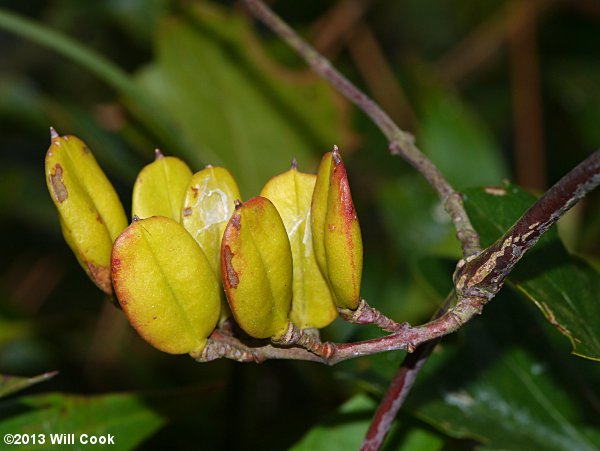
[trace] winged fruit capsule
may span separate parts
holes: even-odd
[[[169,156],[165,157],[157,148],[155,161],[145,166],[138,175],[133,188],[132,205],[132,215],[142,219],[154,216],[164,216],[180,222],[181,209],[186,190],[192,176],[192,172],[186,164],[178,158]]]
[[[181,225],[170,218],[156,216],[133,222],[115,241],[111,259],[112,279],[118,301],[133,327],[150,344],[162,351],[174,354],[188,353],[196,358],[200,355],[218,321],[220,306],[220,285],[207,259],[194,239]]]
[[[319,270],[315,256],[312,237],[310,211],[312,195],[317,176],[304,173],[298,171],[294,162],[291,169],[272,178],[261,191],[261,195],[272,201],[282,218],[291,247],[293,262],[293,293],[290,320],[301,329],[312,328],[323,328],[332,322],[337,316],[337,310],[332,298],[328,284]]]
[[[63,235],[79,262],[93,282],[103,291],[110,296],[113,292],[110,275],[110,258],[113,241],[127,225],[125,212],[116,192],[85,143],[75,136],[60,136],[51,128],[51,144],[46,154],[45,167],[47,186],[58,212]]]
[[[216,274],[220,276],[220,255],[221,241],[225,228],[235,209],[235,201],[241,199],[241,195],[235,180],[226,168],[207,166],[206,168],[193,175],[186,190],[181,213],[181,223],[194,238],[203,250]]]
[[[241,199],[240,191],[234,178],[227,169],[220,167],[209,166],[193,175],[186,190],[181,213],[181,223],[194,238],[201,248],[206,256],[219,282],[221,271],[221,260],[220,256],[221,242],[225,228],[234,211],[235,201]],[[221,320],[228,318],[231,314],[224,295],[222,297]]]
[[[292,296],[292,255],[285,227],[277,210],[270,200],[257,196],[242,204],[238,203],[235,211],[225,229],[221,246],[221,274],[224,288],[233,314],[237,323],[247,334],[255,338],[271,338],[276,340],[284,335],[290,326],[289,316]]]
[[[353,310],[357,308],[360,300],[360,292],[363,258],[363,251],[362,240],[359,223],[352,199],[346,170],[336,146],[333,152],[325,154],[320,165],[312,199],[311,212],[313,240],[317,262],[322,273],[329,282],[337,307]]]

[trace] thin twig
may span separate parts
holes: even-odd
[[[419,373],[429,356],[440,340],[440,337],[418,346],[413,353],[407,354],[394,378],[391,382],[385,395],[382,399],[375,413],[362,445],[361,451],[375,451],[380,449],[400,408],[401,408]],[[443,304],[434,315],[433,319],[438,318],[449,310],[455,297],[454,290],[448,296]]]
[[[363,299],[361,299],[357,308],[353,310],[337,308],[341,318],[346,321],[354,324],[367,325],[374,325],[387,332],[398,332],[409,327],[409,323],[398,323],[389,318],[377,309],[372,307]]]
[[[297,52],[316,73],[329,82],[332,86],[366,113],[379,128],[389,141],[389,149],[392,154],[401,156],[418,170],[429,182],[437,192],[454,225],[465,256],[475,255],[480,249],[479,238],[472,226],[463,205],[461,196],[456,193],[437,168],[416,146],[412,135],[400,129],[378,105],[331,65],[329,61],[321,55],[275,14],[260,0],[244,0],[251,13],[265,24]]]

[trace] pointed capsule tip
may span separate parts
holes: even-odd
[[[57,132],[54,128],[55,127],[50,126],[50,134],[51,140],[55,140],[53,139],[59,138],[59,134]]]
[[[163,158],[164,156],[160,150],[161,149],[156,148],[154,152],[155,152],[155,160],[157,160]]]
[[[237,198],[234,202],[235,208],[236,210],[240,208],[241,208],[242,204],[243,203],[239,200]]]
[[[294,170],[298,169],[297,168],[297,162],[296,157],[293,157],[291,165],[291,169]]]
[[[139,221],[140,220],[139,216],[135,215],[134,215],[132,219],[133,224],[134,223]]]
[[[207,169],[213,168],[213,165],[209,164],[208,164],[204,167]]]
[[[336,145],[334,145],[332,153],[333,158],[336,164],[340,164],[341,162],[341,157],[338,146]]]

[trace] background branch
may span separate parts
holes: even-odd
[[[416,348],[414,352],[406,355],[398,371],[392,380],[385,395],[382,399],[374,415],[371,423],[361,447],[361,451],[375,451],[380,449],[400,408],[401,408],[417,377],[426,361],[433,350],[439,342],[441,338],[437,338],[421,345]],[[455,293],[453,290],[447,297],[444,303],[437,311],[432,319],[436,319],[448,311],[456,297]]]
[[[454,225],[465,256],[475,255],[480,249],[479,238],[472,226],[462,203],[462,198],[451,186],[437,168],[416,146],[412,135],[400,129],[381,108],[332,66],[330,62],[321,55],[275,14],[261,0],[244,0],[251,13],[265,24],[297,52],[316,73],[329,82],[332,86],[366,113],[379,128],[389,141],[389,149],[392,154],[400,155],[420,172],[436,190]]]

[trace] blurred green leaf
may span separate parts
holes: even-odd
[[[54,232],[59,230],[57,217],[55,210],[44,186],[44,179],[28,165],[14,165],[5,164],[0,169],[0,216],[3,220],[10,219],[18,219],[36,226],[40,230],[50,230]],[[43,155],[43,148],[39,155]]]
[[[461,251],[449,218],[431,187],[417,174],[409,174],[382,186],[377,197],[379,209],[389,236],[405,259],[413,262],[429,254],[442,255],[460,258]]]
[[[172,403],[177,399],[181,402],[181,397],[176,397],[170,400],[166,397],[153,397],[145,398],[141,395],[129,394],[114,394],[94,396],[82,396],[54,393],[24,397],[0,403],[0,436],[9,433],[37,434],[41,433],[48,434],[74,433],[77,439],[83,433],[90,435],[112,434],[115,438],[115,449],[122,450],[133,449],[165,424],[166,418],[152,405],[158,402],[160,404]],[[44,445],[31,445],[22,449],[48,449],[48,442]]]
[[[58,373],[54,371],[45,373],[32,377],[22,377],[7,375],[0,375],[0,397],[4,397],[36,384],[43,382],[50,379]]]
[[[141,42],[145,42],[149,39],[160,18],[164,13],[168,6],[169,0],[106,0],[104,5],[116,20],[136,38]]]
[[[600,446],[600,430],[587,421],[594,413],[589,414],[589,399],[594,399],[595,377],[584,377],[581,371],[576,377],[565,356],[559,361],[555,360],[554,351],[546,348],[548,344],[525,307],[519,305],[518,299],[503,296],[488,307],[482,318],[472,322],[466,327],[462,346],[446,345],[433,354],[410,397],[406,409],[455,438],[474,438],[482,443],[480,450],[597,450]],[[557,368],[567,368],[560,378]],[[590,362],[579,360],[575,363],[594,365]],[[586,397],[576,396],[575,387]]]
[[[227,167],[235,176],[245,197],[258,192],[261,186],[273,175],[289,167],[292,157],[296,156],[301,170],[312,169],[315,162],[310,156],[315,152],[322,152],[341,140],[342,135],[340,112],[334,104],[331,90],[325,83],[312,77],[302,81],[278,68],[262,52],[245,19],[235,13],[226,13],[204,2],[191,10],[188,18],[172,18],[163,23],[157,40],[158,63],[148,66],[140,75],[139,80],[144,89],[162,101],[161,107],[177,122],[177,131],[190,146],[183,155],[194,168],[208,163]]]
[[[33,128],[40,127],[46,127],[46,118],[40,107],[40,96],[35,86],[28,80],[21,77],[6,75],[2,74],[0,78],[0,116],[4,122],[22,124],[21,126]]]
[[[521,293],[538,307],[549,322],[571,341],[574,354],[595,360],[600,360],[600,329],[596,321],[600,316],[600,304],[597,297],[600,292],[600,274],[586,262],[568,253],[559,239],[556,228],[552,228],[520,262],[509,278],[510,283]],[[481,236],[483,246],[488,246],[506,231],[535,200],[536,198],[516,186],[507,184],[504,188],[494,189],[478,188],[465,190],[465,204],[474,226]]]
[[[331,418],[312,429],[297,443],[291,449],[295,451],[330,451],[358,449],[363,441],[373,415],[376,404],[372,399],[362,394],[355,396],[341,406]],[[417,427],[411,427],[403,431],[398,439],[394,439],[392,445],[384,445],[383,450],[412,451],[434,451],[442,449],[444,442],[437,434]],[[392,435],[397,428],[393,428]]]
[[[438,167],[452,185],[459,189],[469,186],[498,183],[502,177],[506,176],[507,172],[498,147],[494,141],[493,136],[468,108],[449,92],[443,92],[435,89],[426,92],[421,103],[421,124],[418,135],[420,147]]]

